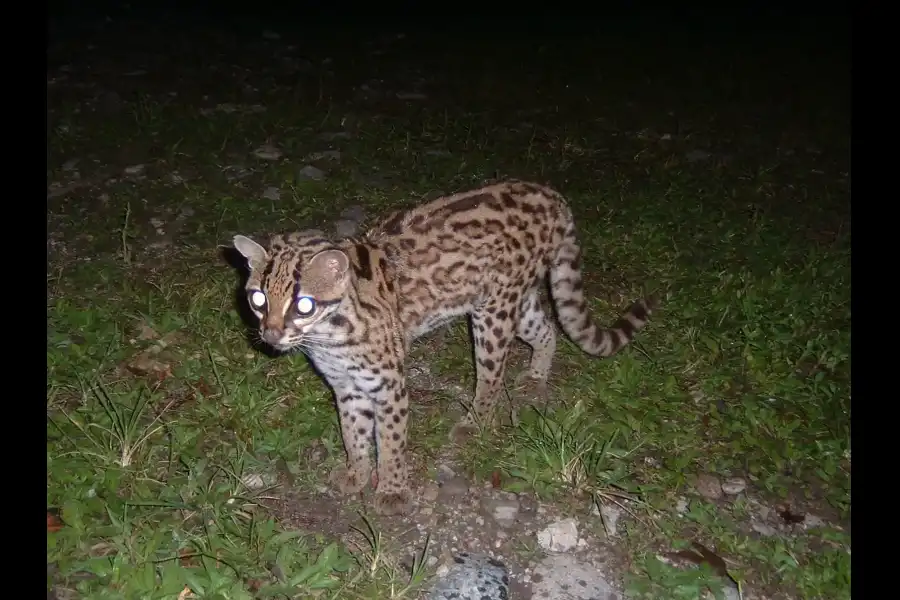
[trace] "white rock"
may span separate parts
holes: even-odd
[[[253,154],[258,158],[266,160],[278,160],[282,155],[282,151],[270,144],[265,144],[254,150]]]
[[[576,519],[568,518],[553,523],[544,529],[537,533],[538,544],[545,550],[553,552],[565,552],[574,549],[578,543],[578,532]]]
[[[723,482],[721,486],[722,491],[727,495],[735,495],[739,494],[745,490],[747,486],[746,480],[738,477],[733,478],[730,478]]]

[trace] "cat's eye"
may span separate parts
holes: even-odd
[[[259,290],[251,290],[248,294],[248,300],[252,307],[258,310],[262,310],[266,306],[267,300],[265,293]]]
[[[315,299],[309,296],[299,296],[296,301],[296,310],[298,315],[302,317],[307,317],[311,315],[315,312],[316,306]]]

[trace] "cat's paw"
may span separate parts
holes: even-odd
[[[380,515],[387,516],[400,515],[408,513],[411,507],[410,496],[408,491],[399,491],[401,492],[376,493],[375,498],[375,512]]]
[[[329,478],[332,485],[336,487],[342,494],[349,495],[359,493],[368,483],[371,476],[371,468],[367,471],[364,469],[352,469],[344,465],[340,465],[333,470]]]

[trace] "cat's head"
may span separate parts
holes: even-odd
[[[234,246],[246,259],[251,273],[245,286],[249,307],[259,319],[259,332],[261,340],[281,351],[327,344],[334,341],[327,338],[324,326],[336,312],[345,296],[351,275],[349,259],[346,254],[317,231],[273,236],[267,249],[246,236],[236,235],[233,241]]]

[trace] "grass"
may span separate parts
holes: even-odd
[[[830,129],[842,116],[823,99],[814,109],[834,117],[806,125],[747,90],[738,100],[723,101],[728,81],[698,93],[681,88],[669,107],[629,75],[604,88],[602,112],[577,93],[589,83],[574,78],[571,92],[550,80],[555,95],[522,96],[515,86],[537,86],[508,65],[486,63],[483,85],[469,84],[470,95],[449,103],[436,93],[422,103],[352,98],[340,54],[330,84],[306,72],[300,92],[279,82],[269,50],[256,48],[240,58],[260,93],[246,103],[239,78],[201,92],[175,80],[129,92],[123,77],[91,84],[120,91],[117,109],[102,114],[97,97],[69,84],[87,76],[75,58],[69,81],[49,87],[48,181],[72,181],[75,175],[61,166],[73,157],[83,185],[48,200],[48,506],[58,507],[64,527],[48,533],[48,563],[55,564],[57,597],[339,598],[412,597],[423,583],[425,548],[411,572],[391,557],[374,522],[360,519],[358,543],[345,543],[314,531],[286,531],[270,516],[274,481],[288,476],[298,488],[315,489],[343,451],[328,391],[301,357],[272,359],[250,347],[235,299],[238,277],[219,255],[234,233],[251,235],[329,223],[343,207],[358,203],[375,215],[429,193],[455,191],[506,175],[551,182],[569,196],[581,227],[588,287],[598,316],[607,321],[645,290],[662,290],[664,305],[631,349],[608,361],[591,360],[566,341],[558,349],[553,405],[541,412],[523,410],[518,425],[484,436],[460,455],[479,477],[501,469],[505,485],[574,507],[584,495],[625,507],[632,517],[619,524],[634,597],[694,597],[709,584],[709,568],[687,570],[660,562],[656,556],[697,539],[730,559],[729,573],[771,597],[850,598],[850,534],[833,526],[850,520],[850,231],[842,132]],[[752,509],[741,500],[717,504],[692,495],[693,477],[701,473],[743,477],[761,503],[792,502],[828,518],[825,526],[795,535],[757,536],[746,527]],[[450,330],[439,353],[418,351],[436,374],[468,387],[474,382],[467,337],[462,326]],[[413,413],[413,446],[422,457],[437,456],[452,420]],[[297,176],[306,156],[331,146],[341,150],[340,161],[315,162],[329,174],[322,182]],[[270,140],[286,154],[280,161],[256,160],[251,151]],[[747,130],[738,117],[747,106],[762,112],[766,127]],[[303,455],[318,444],[326,465],[304,462]],[[684,157],[693,149],[709,149],[711,157],[692,163]],[[187,57],[177,72],[204,73]],[[278,201],[260,196],[269,185],[282,190]],[[350,136],[326,143],[319,134],[342,131]],[[674,509],[681,497],[691,498],[686,513]],[[204,110],[228,102],[238,110]]]

